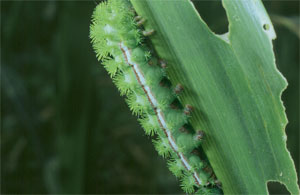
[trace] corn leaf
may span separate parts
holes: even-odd
[[[196,108],[191,119],[192,126],[196,129],[201,129],[206,133],[203,148],[210,162],[217,177],[222,183],[224,193],[229,194],[245,193],[250,194],[267,193],[267,181],[277,181],[283,183],[292,194],[299,194],[299,188],[297,184],[297,177],[293,161],[286,147],[286,139],[285,128],[287,121],[284,108],[280,98],[283,90],[288,86],[285,79],[276,68],[272,45],[272,41],[276,36],[271,22],[261,2],[257,0],[250,1],[224,0],[223,5],[226,11],[229,22],[229,33],[222,35],[217,35],[213,33],[199,15],[190,1],[186,0],[169,1],[163,0],[131,0],[136,12],[146,19],[145,29],[152,29],[156,31],[151,40],[156,51],[168,64],[168,74],[173,84],[180,83],[184,86],[185,90],[180,98],[183,103],[192,105]]]

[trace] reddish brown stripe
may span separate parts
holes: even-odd
[[[152,107],[154,108],[154,105],[149,96],[143,85],[142,85],[140,80],[137,74],[135,69],[133,67],[133,70],[135,74],[138,81],[146,95]]]
[[[154,105],[149,96],[147,92],[141,82],[139,77],[138,76],[137,72],[136,71],[133,67],[133,65],[128,62],[128,57],[127,59],[126,53],[120,45],[120,48],[124,56],[127,63],[128,64],[131,66],[137,79],[143,90],[147,96],[148,99],[153,108],[154,108]]]
[[[193,173],[193,176],[197,184],[200,185],[197,179],[194,175]],[[197,174],[197,173],[196,172],[196,174]]]
[[[123,48],[120,46],[120,48],[125,58],[125,61],[128,62],[126,63],[130,65],[127,58],[126,54]]]
[[[158,109],[154,108],[155,113],[157,117],[158,121],[160,125],[163,130],[164,134],[165,132],[166,137],[168,137],[166,130],[163,126],[158,116],[157,110]],[[173,148],[173,150],[174,150],[174,149]]]
[[[173,151],[177,152],[175,149],[175,147],[174,149],[170,141],[168,139],[168,141],[170,145],[173,150]]]
[[[188,171],[189,171],[184,162],[183,164]],[[184,155],[181,156],[186,160],[184,161],[187,161]],[[179,158],[182,158],[180,156],[179,154]]]

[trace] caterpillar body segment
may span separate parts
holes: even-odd
[[[204,189],[198,192],[205,192],[214,189],[212,175],[204,170],[206,164],[192,151],[200,145],[202,138],[199,132],[191,131],[182,132],[182,128],[188,123],[188,119],[193,111],[192,106],[188,105],[184,108],[172,108],[173,103],[177,98],[176,96],[184,89],[180,84],[173,88],[164,85],[166,63],[162,60],[158,59],[143,42],[144,36],[148,36],[154,33],[154,29],[142,30],[138,27],[146,21],[139,16],[136,16],[128,0],[110,0],[99,4],[96,8],[93,14],[90,36],[97,57],[102,63],[110,75],[121,94],[127,96],[126,100],[133,114],[138,115],[140,124],[144,129],[146,134],[152,136],[156,133],[157,137],[153,142],[156,149],[162,157],[169,158],[168,163],[169,169],[173,172],[176,177],[180,178],[182,189],[187,193],[193,193],[198,189]]]

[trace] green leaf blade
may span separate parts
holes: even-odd
[[[190,1],[147,1],[131,0],[139,15],[147,19],[146,29],[152,27],[157,31],[151,40],[160,57],[168,62],[169,66],[168,74],[173,84],[180,82],[186,89],[181,98],[182,103],[191,104],[197,109],[193,114],[191,123],[194,128],[204,130],[206,134],[206,141],[202,144],[206,154],[218,178],[222,182],[224,193],[267,193],[266,182],[270,180],[275,180],[284,183],[292,194],[299,194],[295,169],[293,162],[286,148],[286,138],[284,130],[287,122],[280,96],[287,85],[286,81],[276,68],[272,48],[272,41],[275,37],[272,25],[260,1],[222,1],[228,16],[230,26],[229,43],[210,31],[208,27],[195,11]],[[262,28],[266,22],[269,26],[269,31]]]

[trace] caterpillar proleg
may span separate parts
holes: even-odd
[[[140,28],[146,21],[141,17],[135,15],[129,1],[125,0],[108,0],[110,1],[100,3],[96,8],[93,14],[90,35],[94,49],[99,60],[101,60],[122,95],[127,95],[126,100],[131,110],[134,114],[139,116],[139,121],[144,130],[147,135],[151,135],[157,134],[157,138],[153,142],[158,153],[164,157],[169,158],[168,163],[170,169],[176,177],[180,178],[182,189],[187,193],[194,193],[197,188],[200,193],[216,193],[220,191],[214,186],[215,180],[213,174],[205,171],[208,164],[200,159],[201,158],[192,151],[200,145],[204,134],[200,131],[187,130],[183,132],[182,128],[188,123],[188,119],[192,112],[192,106],[186,104],[185,108],[175,108],[170,105],[177,99],[176,96],[184,89],[180,84],[173,88],[162,84],[166,74],[165,72],[166,62],[159,60],[156,56],[143,41],[146,37],[156,32],[152,29],[146,31]]]

